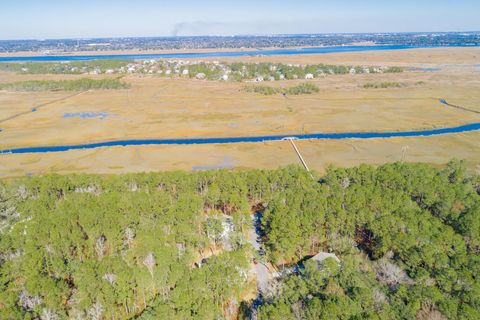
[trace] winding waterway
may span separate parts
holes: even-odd
[[[354,139],[388,138],[399,137],[412,137],[431,136],[455,133],[460,133],[480,130],[480,122],[453,127],[413,131],[372,132],[323,133],[293,135],[272,135],[260,136],[228,137],[196,138],[170,139],[147,139],[117,140],[85,144],[30,147],[16,148],[0,150],[0,153],[16,154],[31,153],[61,152],[63,151],[83,149],[91,149],[103,147],[124,146],[157,145],[182,145],[244,143],[250,142],[250,143],[270,141],[278,141],[292,138],[300,140],[311,139],[327,139],[331,140]]]

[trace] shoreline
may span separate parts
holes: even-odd
[[[252,52],[274,50],[292,50],[317,48],[334,47],[357,46],[381,46],[371,42],[357,42],[351,44],[340,46],[300,46],[278,47],[243,48],[242,47],[236,48],[207,48],[191,49],[187,48],[181,49],[171,49],[137,50],[133,49],[127,50],[103,50],[58,52],[47,54],[40,52],[19,51],[17,52],[0,52],[0,57],[42,57],[65,56],[98,56],[121,55],[145,55],[168,54],[202,53],[223,52],[227,53],[232,52]]]
[[[22,147],[0,150],[0,155],[9,154],[40,153],[62,152],[72,150],[93,149],[105,147],[112,147],[119,146],[123,147],[132,146],[157,145],[214,145],[240,143],[262,143],[275,141],[296,140],[334,140],[357,139],[363,140],[368,139],[385,139],[401,137],[411,137],[434,136],[449,134],[471,132],[480,130],[480,123],[469,123],[457,126],[422,130],[375,132],[361,132],[297,134],[269,135],[265,136],[223,137],[185,138],[155,139],[140,139],[114,140],[92,143],[72,145],[60,145],[29,147]]]
[[[189,60],[231,59],[248,58],[282,57],[305,56],[321,56],[337,54],[355,54],[368,52],[372,53],[377,52],[393,52],[418,50],[418,52],[425,51],[437,52],[447,50],[454,50],[459,52],[473,50],[475,51],[480,50],[480,46],[449,46],[427,47],[420,47],[393,45],[353,45],[349,46],[313,47],[264,49],[242,49],[235,51],[224,49],[204,49],[192,51],[187,50],[183,51],[165,50],[167,51],[139,51],[132,53],[121,53],[121,51],[117,51],[112,54],[108,51],[98,53],[96,52],[90,52],[85,55],[78,53],[72,53],[69,55],[27,55],[23,56],[19,55],[5,56],[0,55],[0,63],[35,62],[56,62],[121,59],[138,60],[152,59],[159,60],[165,59],[176,60],[180,59]]]

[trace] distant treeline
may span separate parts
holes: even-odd
[[[134,61],[130,60],[94,60],[92,61],[78,61],[58,63],[46,62],[12,63],[0,63],[0,71],[10,71],[25,74],[84,74],[89,73],[102,74],[107,73],[124,74],[128,73],[139,74],[154,74],[167,77],[186,77],[211,80],[243,81],[255,79],[261,81],[269,81],[314,78],[340,74],[393,73],[404,72],[402,67],[361,66],[316,64],[309,65],[274,63],[250,63],[236,62],[232,63],[218,62],[204,62],[175,60],[171,61],[157,60]]]
[[[230,81],[241,81],[253,79],[269,81],[286,80],[303,79],[311,77],[322,77],[326,75],[357,74],[374,73],[396,73],[403,72],[403,68],[399,67],[385,67],[387,68],[368,66],[370,67],[359,66],[318,64],[310,65],[298,65],[278,63],[250,63],[237,62],[233,63],[220,63],[216,64],[206,63],[201,63],[183,66],[179,67],[178,73],[182,74],[183,70],[188,70],[189,77],[195,77],[199,74],[204,74],[206,79],[213,80],[221,79],[222,75],[227,74]],[[156,65],[144,67],[147,73],[152,70],[156,73],[173,76],[176,74],[174,70],[176,66],[166,62],[158,62]]]
[[[95,39],[94,46],[91,39],[80,39],[4,40],[0,42],[0,52],[19,52],[23,51],[36,52],[50,52],[54,54],[63,54],[67,52],[79,52],[86,51],[93,52],[123,50],[185,50],[229,48],[233,49],[248,48],[290,48],[294,47],[299,48],[333,46],[349,46],[355,43],[372,43],[378,45],[393,45],[419,47],[456,46],[480,46],[480,32],[474,32],[436,32],[428,33],[423,32],[419,33],[391,33],[328,34],[275,35],[253,36],[190,36],[180,35],[174,38],[166,37],[111,38]]]
[[[55,62],[38,62],[16,63],[0,63],[0,70],[3,71],[13,72],[27,74],[74,74],[97,73],[104,73],[108,70],[115,70],[127,65],[128,64],[133,62],[133,60],[115,59],[106,60],[74,61],[61,63]]]
[[[245,86],[244,91],[256,93],[266,95],[283,94],[294,95],[311,94],[319,92],[319,87],[311,83],[304,83],[299,85],[287,88],[279,88],[262,85],[255,85]]]
[[[68,91],[78,91],[94,89],[106,90],[111,89],[125,89],[130,87],[130,84],[123,82],[118,79],[103,79],[97,80],[93,79],[83,78],[84,79],[72,80],[31,80],[0,84],[0,90],[5,90],[26,92],[41,91],[53,91],[57,90]]]

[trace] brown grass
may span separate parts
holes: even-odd
[[[308,56],[268,57],[268,61],[353,64],[393,65],[416,66],[423,65],[434,66],[441,65],[442,70],[435,72],[406,72],[399,74],[338,75],[312,81],[321,89],[318,94],[290,97],[252,95],[241,90],[244,84],[190,80],[171,80],[148,76],[130,76],[123,79],[132,84],[132,89],[106,92],[94,91],[51,104],[41,110],[0,124],[1,149],[11,147],[71,144],[118,139],[234,136],[323,132],[410,130],[459,125],[480,120],[477,115],[441,105],[436,98],[443,98],[454,104],[480,110],[480,88],[479,71],[469,65],[462,67],[452,65],[454,57],[458,63],[480,64],[480,49],[425,49],[388,52],[372,52]],[[213,166],[221,163],[224,156],[233,158],[235,167],[271,168],[299,162],[288,143],[277,142],[262,144],[244,144],[217,146],[147,146],[120,148],[110,148],[49,154],[0,155],[0,176],[22,175],[31,172],[37,174],[52,172],[82,172],[111,173],[179,169],[189,170],[194,166]],[[409,145],[407,160],[442,164],[452,157],[465,158],[473,169],[480,161],[480,133],[475,133],[419,138],[331,141],[301,141],[298,145],[311,167],[321,171],[329,164],[348,166],[365,162],[374,164],[400,160],[402,146]],[[0,118],[30,109],[36,105],[59,99],[70,94],[65,92],[45,93],[14,93],[0,92]],[[20,81],[28,79],[74,79],[82,76],[26,76],[1,73],[0,81]],[[105,112],[115,115],[102,120],[98,119],[63,118],[64,113]],[[405,87],[373,90],[363,89],[363,85],[372,82],[401,82]],[[270,86],[288,87],[305,81],[271,81]],[[264,57],[253,58],[267,61]]]

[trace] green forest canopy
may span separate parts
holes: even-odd
[[[259,319],[409,319],[436,314],[451,319],[480,319],[480,176],[468,174],[462,162],[454,161],[441,170],[424,164],[393,163],[376,168],[364,165],[348,169],[331,169],[318,181],[313,181],[305,171],[295,166],[274,170],[145,173],[114,176],[81,175],[30,177],[0,183],[0,319],[59,319],[66,318],[113,319],[213,319],[234,317],[239,311],[241,318],[249,315],[251,301],[242,301],[254,281],[250,271],[253,251],[246,241],[253,210],[262,212],[261,227],[268,260],[279,266],[289,266],[308,259],[300,272],[281,278],[258,309]],[[222,244],[222,222],[227,215],[233,218],[234,229],[230,251]],[[340,264],[328,259],[321,264],[307,258],[319,252],[332,252],[338,256]]]

